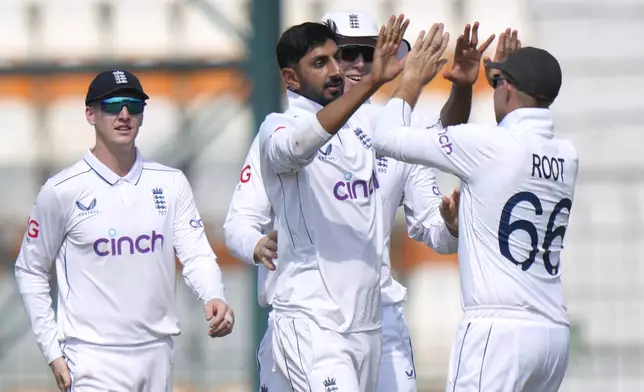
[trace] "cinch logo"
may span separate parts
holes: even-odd
[[[203,228],[203,223],[202,219],[193,219],[189,221],[190,226],[194,228]]]
[[[110,229],[107,234],[112,238],[98,238],[93,244],[93,248],[96,254],[101,257],[110,256],[119,256],[125,253],[126,254],[134,255],[136,253],[144,254],[150,252],[154,252],[158,249],[163,249],[164,235],[155,233],[157,231],[152,231],[151,235],[143,234],[135,238],[127,237],[129,236],[117,237],[116,229]]]
[[[341,201],[351,199],[367,198],[379,188],[379,184],[376,176],[373,171],[368,183],[364,180],[357,179],[351,182],[352,174],[347,171],[344,175],[345,181],[340,181],[336,183],[333,189],[333,193],[336,199]]]
[[[441,148],[445,151],[448,156],[452,153],[452,144],[449,138],[446,134],[448,129],[446,128],[442,130],[442,131],[438,133],[438,141],[441,146]]]

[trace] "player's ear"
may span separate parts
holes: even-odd
[[[286,88],[292,91],[298,91],[300,88],[300,82],[297,74],[294,68],[283,68],[281,71],[282,77],[286,86]]]
[[[512,100],[516,101],[520,99],[519,95],[519,91],[513,86],[506,81],[504,79],[502,88],[505,94],[504,95],[505,105],[510,104]]]
[[[95,112],[94,108],[90,105],[86,106],[86,112],[85,110],[86,119],[90,125],[94,126],[96,123],[96,119]]]

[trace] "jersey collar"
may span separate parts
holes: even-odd
[[[550,109],[532,108],[518,108],[507,114],[499,124],[501,127],[535,132],[552,137],[554,134],[554,120],[552,111]]]
[[[309,113],[316,113],[322,109],[323,107],[319,104],[297,93],[287,90],[287,95],[289,107],[288,109],[294,111],[303,111]]]
[[[87,152],[84,158],[85,161],[95,173],[105,181],[111,185],[116,184],[121,178],[126,181],[134,185],[138,184],[143,168],[143,159],[137,147],[136,152],[136,157],[134,165],[126,176],[121,177],[115,173],[105,165],[89,150]]]

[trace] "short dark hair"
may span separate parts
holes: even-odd
[[[298,63],[307,53],[315,48],[324,45],[329,39],[337,44],[337,35],[333,27],[323,23],[306,22],[292,27],[291,27],[282,34],[276,46],[276,53],[277,59],[280,69],[283,69]]]

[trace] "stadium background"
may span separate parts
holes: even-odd
[[[237,312],[235,333],[222,340],[207,339],[201,307],[180,280],[178,287],[183,333],[176,341],[176,391],[252,391],[255,378],[254,348],[266,322],[255,304],[255,272],[230,257],[223,244],[222,224],[247,148],[264,114],[281,108],[280,80],[275,66],[274,45],[284,27],[319,18],[329,10],[361,9],[383,22],[392,13],[404,12],[412,21],[407,38],[413,40],[419,30],[441,20],[455,39],[467,22],[480,21],[482,37],[510,26],[519,29],[523,44],[545,47],[561,60],[565,77],[561,93],[555,107],[558,135],[571,138],[580,150],[581,171],[563,258],[564,281],[573,330],[572,356],[563,391],[644,391],[644,269],[640,263],[644,225],[644,190],[639,117],[643,107],[640,93],[644,85],[644,2],[640,0],[359,0],[280,0],[0,0],[0,297],[0,391],[55,391],[54,381],[36,345],[14,284],[12,269],[33,199],[46,178],[80,158],[92,143],[94,133],[84,120],[83,98],[92,76],[101,69],[125,67],[137,73],[151,97],[138,143],[146,157],[183,169],[191,180],[207,231],[223,267],[228,299]],[[441,257],[408,240],[403,226],[399,224],[394,235],[392,254],[396,275],[410,290],[406,311],[413,339],[418,380],[420,391],[442,391],[451,342],[461,315],[455,257]],[[472,120],[493,123],[492,93],[483,83],[476,84]],[[421,108],[437,113],[448,94],[450,85],[439,77],[426,88]],[[439,181],[445,193],[458,184],[455,178],[440,174]],[[377,95],[381,102],[392,89],[390,85]]]

